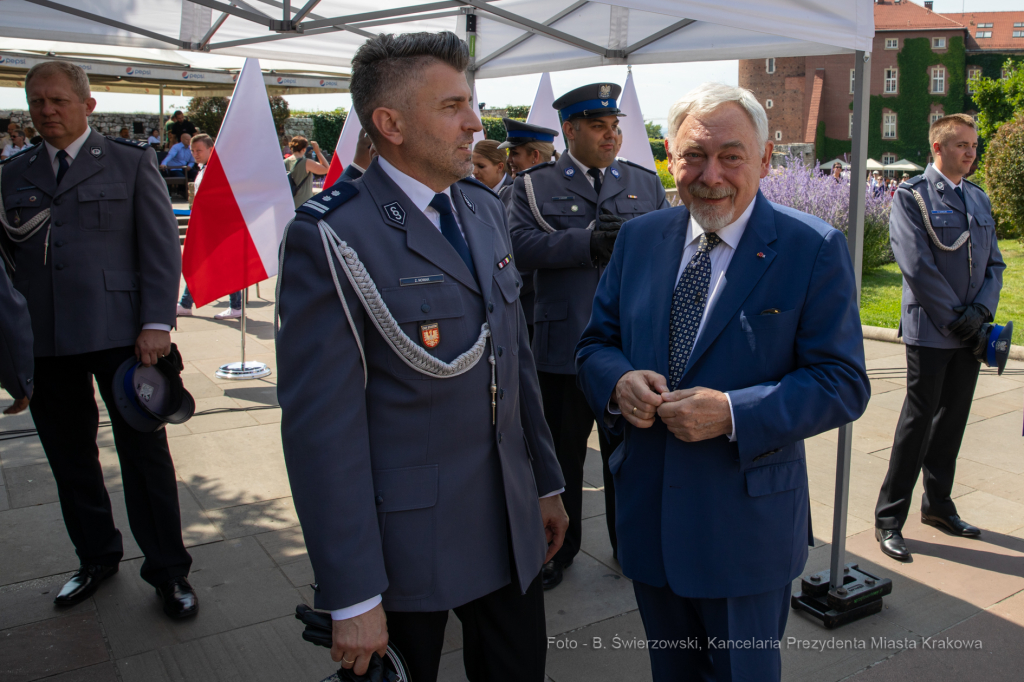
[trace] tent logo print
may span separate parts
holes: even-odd
[[[127,67],[126,69],[126,73],[127,75],[131,75],[133,74],[133,70],[132,67]]]
[[[27,63],[25,58],[4,57],[0,56],[0,64],[13,65],[26,65]]]
[[[201,73],[197,73],[186,71],[182,71],[182,78],[185,80],[201,80],[205,79],[205,75]]]
[[[337,87],[338,84],[336,80],[327,80],[321,79],[319,83],[321,87]]]
[[[277,84],[296,84],[296,79],[291,78],[277,77]]]

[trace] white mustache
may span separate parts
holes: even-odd
[[[734,196],[736,192],[734,188],[723,186],[716,188],[710,188],[700,183],[694,183],[688,186],[688,190],[691,196],[703,199],[719,199]]]

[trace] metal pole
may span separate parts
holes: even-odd
[[[847,238],[855,276],[857,303],[859,307],[861,289],[866,185],[865,171],[867,156],[868,125],[870,101],[870,53],[858,51],[855,56],[855,91],[853,107],[853,130],[851,154],[850,202]],[[830,570],[830,592],[843,586],[850,475],[852,451],[852,423],[839,428],[832,544]]]
[[[164,129],[165,128],[164,123],[164,85],[160,83],[159,88],[159,136],[162,142],[166,141],[164,137],[165,134]]]
[[[244,372],[245,366],[245,348],[246,326],[246,304],[248,296],[248,286],[242,291],[241,310],[242,314],[240,319],[241,339],[241,367]]]

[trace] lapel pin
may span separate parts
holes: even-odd
[[[93,146],[95,147],[91,147],[90,152],[93,156],[97,158],[101,156],[102,152],[101,148],[97,147]]]
[[[29,202],[35,202],[37,199],[37,197],[33,195],[29,197]]]
[[[400,225],[404,226],[406,214],[404,210],[398,202],[392,202],[382,207],[387,217]]]
[[[460,192],[465,202],[472,212],[473,211],[475,214],[475,207],[464,191],[460,189]]]
[[[763,252],[759,252],[755,255],[757,255],[757,257],[762,259],[765,258],[765,254]]]
[[[620,175],[619,171],[615,168],[613,166],[610,170],[610,172],[615,179],[619,179]]]
[[[30,163],[35,161],[38,155],[39,154],[34,154],[30,159]]]
[[[635,200],[639,198],[638,197],[637,195],[628,194],[626,198],[631,199]]]
[[[940,181],[936,183],[936,185],[937,189],[942,190],[944,190],[944,183],[941,181]]]
[[[575,169],[572,167],[567,167],[564,172],[565,176],[569,178],[573,177],[575,173]]]

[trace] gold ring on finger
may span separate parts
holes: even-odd
[[[632,409],[632,415],[635,417],[637,414],[637,408],[635,405]]]
[[[343,657],[342,660],[345,663],[351,664],[354,663],[354,659],[353,661],[348,660]]]

